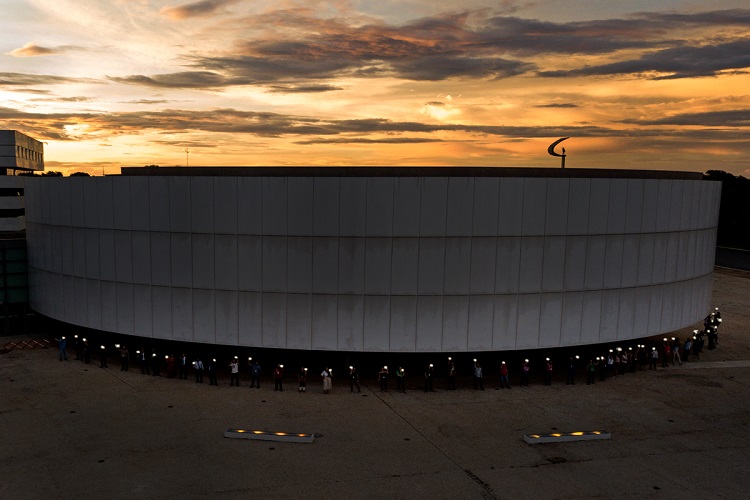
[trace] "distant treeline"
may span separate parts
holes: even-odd
[[[736,176],[723,171],[709,170],[704,175],[704,179],[722,181],[721,199],[717,241],[717,246],[750,250],[750,180],[741,176]]]

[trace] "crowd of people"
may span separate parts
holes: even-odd
[[[699,359],[706,343],[708,351],[718,347],[718,330],[722,320],[718,307],[704,318],[703,329],[694,330],[693,335],[682,340],[676,337],[666,338],[658,345],[649,348],[644,344],[639,344],[634,347],[614,347],[602,355],[590,357],[585,364],[579,355],[569,357],[565,365],[566,385],[574,385],[582,367],[587,385],[643,370],[656,370],[659,362],[663,368]],[[204,372],[208,375],[209,385],[219,386],[217,375],[220,363],[214,358],[206,358],[206,362],[200,357],[190,360],[184,352],[176,357],[171,354],[160,356],[154,347],[149,353],[144,349],[136,349],[134,357],[143,375],[162,377],[162,371],[167,378],[188,379],[188,372],[192,370],[196,383],[202,384]],[[259,360],[248,356],[246,367],[242,369],[239,357],[234,355],[222,369],[226,369],[230,376],[230,386],[240,387],[241,375],[244,371],[250,379],[250,388],[260,389],[262,370]],[[426,392],[434,392],[435,365],[431,363],[416,375],[410,374],[412,385]],[[75,359],[87,364],[91,363],[92,347],[89,340],[73,335],[73,344],[76,355]],[[475,358],[471,370],[474,390],[485,390],[484,372],[481,362]],[[457,369],[453,357],[448,357],[445,373],[447,391],[456,390]],[[529,387],[533,365],[527,357],[518,368],[520,387]],[[120,371],[128,371],[132,352],[124,345],[114,344],[114,349],[120,360]],[[506,361],[501,361],[498,368],[499,380],[499,389],[511,388],[510,369]],[[271,371],[275,391],[282,391],[285,378],[284,364],[276,364]],[[390,372],[387,365],[383,365],[375,375],[381,392],[389,392]],[[547,356],[540,364],[545,386],[552,385],[554,370],[553,361]],[[324,394],[332,392],[333,369],[326,365],[319,374]],[[347,375],[350,383],[350,392],[361,392],[359,370],[350,364]],[[308,368],[300,365],[296,375],[298,393],[307,392]],[[402,365],[395,370],[396,388],[399,393],[406,393],[406,371]],[[100,368],[108,368],[107,360],[112,351],[102,344],[98,351]],[[60,361],[67,361],[68,340],[63,335],[58,341]]]

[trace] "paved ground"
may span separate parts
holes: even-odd
[[[706,351],[699,362],[623,376],[591,386],[558,383],[505,390],[416,392],[381,394],[374,385],[352,394],[335,380],[333,394],[323,395],[319,384],[310,384],[309,393],[275,392],[267,385],[261,389],[218,387],[140,375],[140,371],[120,372],[119,365],[105,369],[72,361],[58,362],[54,350],[14,351],[0,355],[0,498],[318,498],[332,500],[347,498],[747,498],[750,487],[750,319],[750,272],[716,269],[714,297],[724,317],[718,350]],[[313,445],[225,439],[222,434],[227,427],[320,433]],[[612,433],[612,440],[530,446],[522,441],[524,433],[605,429]]]

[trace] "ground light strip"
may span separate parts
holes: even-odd
[[[611,433],[605,431],[598,430],[594,431],[582,431],[555,433],[543,434],[530,434],[524,435],[524,442],[531,444],[578,441],[591,440],[600,440],[611,439]]]
[[[252,440],[273,441],[301,443],[312,443],[314,439],[314,434],[304,433],[278,432],[257,430],[235,429],[229,428],[224,432],[224,437],[229,438],[248,439]]]

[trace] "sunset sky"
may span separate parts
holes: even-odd
[[[750,10],[746,0],[627,0],[498,0],[325,1],[161,0],[0,0],[0,129],[16,129],[45,142],[46,169],[66,172],[119,173],[119,166],[350,165],[559,166],[560,160],[546,154],[548,144],[566,135],[567,167],[706,171],[713,168],[748,177],[750,171]]]

